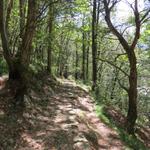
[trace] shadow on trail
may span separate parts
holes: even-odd
[[[3,149],[12,150],[91,150],[108,149],[110,150],[114,148],[120,150],[124,147],[122,143],[118,138],[117,133],[108,127],[103,123],[99,119],[94,112],[94,106],[92,101],[90,97],[86,92],[69,81],[65,80],[62,84],[56,85],[54,94],[50,96],[48,88],[51,86],[49,85],[42,85],[42,90],[36,91],[31,89],[28,96],[25,97],[25,104],[26,106],[20,114],[17,112],[15,116],[13,113],[9,116],[5,116],[5,113],[0,119],[0,132],[1,132],[0,136],[1,140],[0,145]]]
[[[9,94],[10,94],[9,92],[6,99],[6,96],[4,97],[1,96],[0,99],[0,150],[12,150],[16,149],[20,142],[22,133],[23,133],[23,114],[24,106],[23,104],[16,108],[12,102],[11,104],[12,100]]]

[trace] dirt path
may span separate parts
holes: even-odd
[[[17,117],[15,121],[7,127],[10,130],[2,131],[0,138],[3,138],[3,142],[0,143],[1,147],[6,147],[7,144],[7,150],[62,150],[120,150],[124,149],[124,145],[119,139],[117,133],[99,120],[94,111],[94,105],[89,95],[78,87],[72,82],[65,79],[62,84],[57,87],[57,91],[52,96],[48,95],[48,88],[46,85],[42,87],[45,91],[42,96],[39,94],[33,92],[35,91],[31,91],[30,101],[28,100],[27,106],[25,110],[21,119]],[[2,129],[2,125],[0,125],[0,130]],[[4,136],[7,136],[5,140]],[[15,147],[10,146],[8,145],[12,145]],[[29,97],[26,98],[29,99]]]

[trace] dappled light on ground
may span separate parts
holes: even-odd
[[[124,149],[124,145],[120,140],[116,132],[100,121],[100,119],[96,116],[95,111],[94,104],[91,98],[86,91],[82,90],[73,82],[66,80],[62,81],[64,82],[55,87],[55,92],[49,93],[49,86],[43,85],[43,89],[38,92],[30,89],[30,94],[26,96],[25,101],[26,106],[24,112],[18,116],[13,115],[10,117],[14,117],[14,120],[9,123],[9,116],[2,113],[0,113],[4,116],[0,118],[3,123],[0,124],[0,128],[1,134],[0,138],[5,141],[0,141],[0,146],[8,149],[25,150],[100,150],[104,149],[113,150],[119,150]],[[2,132],[3,128],[7,131]],[[8,122],[6,123],[4,127],[4,122],[4,121]]]

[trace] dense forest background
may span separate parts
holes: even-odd
[[[80,83],[85,84],[89,86],[98,104],[104,104],[108,106],[112,106],[120,110],[127,118],[126,125],[128,133],[133,134],[134,130],[135,122],[148,127],[150,126],[150,0],[94,0],[92,1],[84,0],[6,0],[0,0],[0,32],[1,36],[0,45],[0,75],[9,75],[9,82],[12,86],[13,81],[17,81],[15,94],[14,98],[16,102],[24,102],[24,96],[28,88],[30,81],[36,74],[47,71],[51,78],[59,77],[60,78],[73,79]],[[1,85],[3,81],[1,78]]]

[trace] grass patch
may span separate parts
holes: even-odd
[[[108,117],[107,114],[104,109],[105,107],[105,105],[103,104],[97,104],[96,107],[96,112],[99,118],[106,124],[113,129],[116,130],[120,138],[124,143],[126,147],[126,150],[148,150],[142,142],[142,140],[141,142],[139,138],[138,140],[138,137],[127,134],[127,132],[123,129],[117,126],[114,120],[111,119],[113,118]]]

